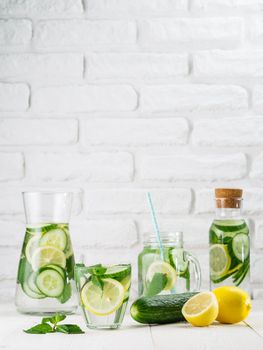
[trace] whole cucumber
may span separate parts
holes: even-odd
[[[191,292],[186,293],[177,294],[169,295],[159,295],[151,297],[142,297],[136,300],[132,305],[130,311],[132,318],[136,321],[140,323],[147,324],[160,324],[173,323],[183,321],[185,321],[182,311],[183,305],[193,296],[198,293]]]

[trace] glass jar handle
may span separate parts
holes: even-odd
[[[191,254],[188,252],[186,251],[184,252],[186,260],[190,261],[188,262],[193,264],[195,279],[195,284],[194,288],[190,288],[194,291],[199,291],[201,286],[201,270],[199,261]]]

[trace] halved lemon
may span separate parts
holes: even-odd
[[[61,268],[65,268],[66,264],[66,258],[64,253],[60,250],[51,246],[46,246],[44,247],[40,247],[35,250],[32,256],[31,261],[32,267],[34,271],[38,270],[40,267],[51,264],[57,265],[63,267]]]
[[[146,275],[146,279],[149,283],[153,278],[155,274],[156,273],[160,273],[164,274],[167,278],[167,282],[165,288],[164,286],[164,290],[170,290],[174,287],[177,277],[176,271],[171,265],[166,262],[162,261],[155,261],[150,265]]]
[[[88,281],[83,287],[81,291],[81,299],[84,306],[90,312],[95,315],[101,316],[105,316],[113,313],[121,306],[124,299],[125,292],[123,287],[121,283],[113,279],[109,278],[107,279],[103,279],[103,288],[95,284],[91,281]]]
[[[213,244],[210,248],[209,252],[210,266],[210,272],[213,277],[220,277],[226,274],[228,271],[231,264],[231,259],[228,252],[227,246],[222,244]]]
[[[217,317],[219,309],[217,299],[212,292],[201,292],[188,300],[184,305],[182,309],[183,315],[188,322],[195,326],[208,326],[215,321]]]

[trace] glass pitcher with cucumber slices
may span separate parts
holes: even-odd
[[[56,312],[73,313],[77,308],[77,301],[75,285],[73,280],[74,274],[74,256],[69,231],[69,222],[72,200],[72,193],[64,192],[23,192],[23,199],[26,218],[26,229],[20,257],[18,270],[15,303],[18,311],[22,313],[48,315]]]
[[[182,232],[174,232],[176,233],[162,234],[161,238],[163,249],[163,260],[160,250],[160,246],[153,234],[145,238],[143,251],[138,255],[138,270],[139,296],[152,296],[162,294],[170,294],[181,293],[191,291],[197,291],[200,289],[201,279],[201,269],[198,261],[194,256],[184,249],[183,244],[183,236]]]
[[[249,229],[246,222],[242,216],[241,210],[242,208],[242,189],[215,189],[216,205],[216,216],[210,228],[209,235],[209,239],[210,247],[209,251],[210,269],[210,285],[211,289],[224,285],[232,285],[240,287],[250,293],[250,246]]]

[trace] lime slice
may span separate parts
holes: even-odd
[[[27,259],[30,264],[31,262],[32,256],[35,250],[39,245],[40,235],[35,235],[31,238],[30,238],[26,246],[25,250],[25,254]]]
[[[40,246],[50,246],[54,247],[63,251],[66,248],[67,244],[67,236],[63,229],[52,229],[44,234],[41,239],[40,242]]]
[[[177,278],[176,271],[171,265],[163,261],[155,261],[150,265],[146,275],[146,279],[149,283],[153,278],[156,273],[161,273],[167,276],[167,282],[165,288],[164,286],[164,290],[171,290],[174,286]]]
[[[52,264],[60,266],[65,269],[66,263],[66,258],[64,253],[60,250],[51,246],[47,246],[45,247],[40,247],[35,250],[32,256],[31,262],[33,270],[35,271],[39,269],[39,268],[43,266]]]
[[[109,278],[107,279],[103,279],[103,289],[99,286],[95,284],[94,285],[92,281],[88,281],[83,287],[81,291],[81,299],[84,306],[90,312],[95,315],[101,316],[105,316],[114,313],[122,304],[125,294],[124,289],[121,283],[113,279]]]
[[[209,255],[210,261],[210,269],[211,275],[216,277],[220,277],[226,274],[231,264],[231,259],[228,253],[227,245],[219,244],[215,244],[210,247]]]
[[[249,247],[249,238],[247,234],[241,233],[235,236],[232,241],[232,247],[234,254],[238,260],[243,261],[248,257],[250,248]]]

